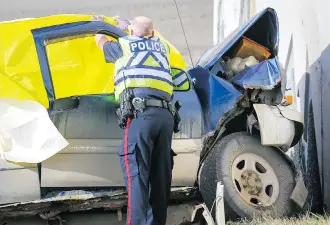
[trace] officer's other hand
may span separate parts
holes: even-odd
[[[115,19],[118,24],[117,27],[123,30],[128,30],[128,26],[130,25],[130,21],[122,18],[119,17],[121,16],[116,16]]]
[[[96,21],[104,21],[104,17],[100,16],[97,16],[93,15],[93,19],[91,20]]]

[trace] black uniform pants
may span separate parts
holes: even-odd
[[[173,163],[173,155],[171,149],[174,121],[172,114],[167,109],[154,107],[149,107],[143,112],[138,112],[137,116],[128,122],[126,129],[124,130],[123,141],[118,153],[121,161],[121,165],[125,180],[128,194],[127,225],[165,225],[167,212],[167,207],[170,195]]]

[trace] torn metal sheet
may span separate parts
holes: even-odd
[[[285,118],[281,114],[280,110],[275,106],[270,106],[263,104],[254,104],[253,106],[256,112],[259,123],[261,139],[261,143],[266,146],[273,146],[282,147],[283,151],[287,151],[292,145],[295,134],[295,129],[294,122]]]
[[[54,216],[62,212],[69,211],[77,211],[88,210],[94,208],[108,208],[112,209],[116,208],[121,207],[126,204],[126,192],[123,188],[122,190],[114,190],[92,191],[77,190],[69,191],[57,191],[51,192],[41,200],[37,200],[33,201],[10,204],[0,206],[0,218],[12,217],[27,216],[31,216],[39,214],[50,215],[49,217]]]
[[[12,217],[16,217],[40,215],[42,218],[46,219],[51,218],[63,212],[70,212],[85,211],[93,209],[100,209],[115,210],[124,207],[127,203],[127,194],[125,189],[112,189],[110,190],[80,190],[58,191],[49,192],[43,199],[39,200],[3,205],[0,206],[0,219]],[[178,200],[189,200],[195,198],[195,189],[188,187],[177,187],[171,189],[171,198]]]
[[[291,194],[290,199],[291,199],[302,209],[304,206],[306,202],[308,195],[308,191],[305,185],[301,171],[298,172],[296,179],[296,185],[292,193]]]

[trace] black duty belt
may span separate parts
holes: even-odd
[[[173,104],[172,103],[165,100],[151,99],[143,99],[138,97],[134,97],[132,101],[132,105],[133,105],[135,110],[143,112],[147,107],[156,107],[168,109],[173,115],[175,112],[175,108]]]

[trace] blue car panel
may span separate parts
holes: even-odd
[[[204,128],[202,133],[205,134],[215,129],[218,122],[224,115],[225,113],[234,108],[236,102],[242,95],[242,93],[236,89],[233,85],[225,80],[218,77],[210,73],[202,67],[197,67],[189,71],[189,73],[193,80],[195,80],[194,88],[200,100],[203,111],[204,124]]]
[[[202,134],[202,130],[204,126],[203,122],[202,113],[202,108],[198,97],[194,89],[192,87],[189,91],[185,92],[174,92],[173,101],[174,102],[178,100],[182,103],[182,107],[180,110],[181,123],[180,124],[180,132],[174,135],[174,138],[186,139],[193,138],[191,139],[201,138]]]
[[[241,87],[245,89],[250,88],[260,88],[268,90],[272,89],[276,84],[278,84],[281,79],[281,76],[279,67],[279,63],[276,57],[272,59],[268,60],[262,62],[258,64],[245,69],[232,78],[231,81],[232,83]]]

